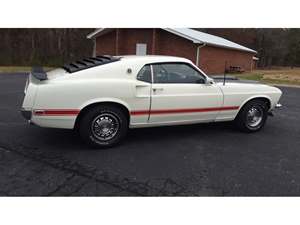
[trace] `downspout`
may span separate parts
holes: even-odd
[[[93,38],[93,57],[96,57],[96,38]]]
[[[199,67],[199,63],[200,53],[200,49],[206,46],[206,43],[201,44],[203,45],[199,45],[197,46],[196,57],[196,66]]]

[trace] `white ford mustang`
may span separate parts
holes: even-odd
[[[282,93],[278,88],[261,84],[228,82],[224,84],[216,82],[209,77],[189,60],[183,58],[166,56],[98,56],[77,61],[46,73],[42,71],[33,71],[26,82],[25,95],[22,107],[22,115],[32,123],[42,127],[73,129],[78,129],[81,136],[85,141],[95,147],[109,147],[115,145],[126,135],[128,128],[133,128],[224,121],[233,121],[240,130],[248,132],[258,131],[264,126],[269,112],[277,106]]]

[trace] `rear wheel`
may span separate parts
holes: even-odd
[[[265,123],[267,119],[268,107],[266,102],[262,100],[258,99],[257,100],[253,100],[247,103],[246,104],[240,111],[237,116],[235,120],[235,124],[241,131],[248,132],[254,132],[258,131],[263,128]]]
[[[80,135],[84,141],[93,147],[98,148],[104,148],[111,147],[119,143],[126,135],[128,128],[128,120],[125,114],[122,110],[117,107],[113,106],[98,106],[91,109],[87,112],[83,116],[79,124],[79,131]]]

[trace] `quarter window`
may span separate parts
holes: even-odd
[[[151,69],[149,65],[145,65],[139,72],[137,76],[137,80],[143,81],[146,82],[151,83]]]
[[[189,65],[185,63],[165,63],[161,64],[153,64],[153,73],[154,83],[204,83],[205,79],[203,75],[195,69]]]

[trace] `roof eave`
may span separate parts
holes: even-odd
[[[167,31],[176,35],[182,37],[191,41],[196,44],[204,44],[204,42],[198,40],[190,37],[181,33],[177,32],[170,28],[163,28],[163,30]]]
[[[247,52],[255,54],[257,54],[257,51],[256,51],[252,49],[243,49],[231,47],[226,46],[222,45],[218,45],[209,43],[206,43],[207,46],[210,46],[222,48],[234,50],[243,52]]]
[[[87,35],[86,38],[88,39],[92,39],[97,37],[99,33],[105,29],[106,28],[99,28],[97,29],[93,32]]]
[[[220,45],[215,45],[210,43],[206,43],[190,37],[181,33],[180,33],[176,31],[171,28],[163,28],[163,30],[167,31],[176,35],[184,38],[191,41],[195,44],[205,44],[209,46],[213,46],[227,49],[231,49],[239,51],[247,52],[255,54],[257,54],[257,51],[250,49],[244,49],[234,48],[226,46]],[[93,39],[100,35],[101,32],[107,28],[98,28],[93,32],[87,35],[86,38],[89,39]]]

